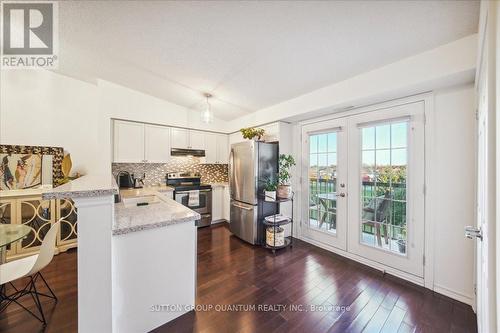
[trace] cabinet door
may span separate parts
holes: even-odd
[[[117,163],[142,163],[144,160],[144,124],[140,123],[114,120],[114,142],[113,161]]]
[[[171,147],[174,148],[180,148],[187,149],[189,145],[189,131],[185,129],[175,128],[171,128]]]
[[[189,133],[189,138],[190,136],[189,143],[189,148],[192,149],[205,149],[205,133],[200,131],[194,131],[190,130]]]
[[[229,186],[227,185],[223,187],[222,204],[222,218],[226,220],[226,221],[230,221],[230,199]]]
[[[152,163],[164,163],[169,161],[170,157],[170,151],[171,147],[170,142],[170,128],[163,126],[145,125],[145,161]]]
[[[206,133],[205,136],[205,160],[207,164],[213,164],[218,162],[217,155],[218,148],[217,143],[217,135],[213,133]]]
[[[223,188],[219,186],[214,186],[212,192],[212,221],[216,221],[222,219],[222,212],[223,192]]]
[[[217,144],[216,142],[217,148],[217,162],[219,163],[226,164],[228,163],[229,155],[228,140],[228,136],[224,134],[218,134],[217,137]]]

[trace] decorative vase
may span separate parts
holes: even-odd
[[[289,185],[278,185],[277,190],[277,195],[279,198],[288,199],[290,198],[292,193],[291,186]]]
[[[265,201],[275,201],[276,199],[276,191],[264,191],[265,197]]]

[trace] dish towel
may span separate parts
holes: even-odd
[[[189,190],[188,206],[191,207],[199,206],[199,190],[191,190],[190,192]]]

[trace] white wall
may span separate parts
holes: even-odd
[[[461,300],[467,300],[471,304],[474,297],[473,289],[474,279],[474,242],[463,237],[465,225],[475,225],[475,193],[476,173],[475,168],[476,152],[475,94],[473,86],[468,85],[436,91],[434,102],[434,114],[427,117],[433,117],[434,126],[432,136],[434,140],[430,158],[432,163],[430,173],[435,184],[430,184],[433,194],[434,201],[432,205],[430,214],[434,237],[434,282],[435,290]]]
[[[474,223],[475,195],[475,95],[472,83],[434,91],[434,109],[426,110],[427,116],[426,134],[433,138],[432,144],[426,147],[426,157],[429,161],[426,173],[431,174],[432,183],[428,184],[427,194],[432,201],[427,215],[432,218],[427,221],[430,226],[431,252],[425,266],[426,271],[431,268],[430,285],[425,281],[426,286],[450,297],[469,304],[473,303],[474,253],[474,243],[464,237],[464,227]],[[294,152],[297,158],[300,153],[300,123],[295,123],[293,131]],[[299,189],[300,174],[294,173],[294,188]],[[301,205],[297,204],[295,216],[301,216]],[[350,111],[342,113],[343,116],[348,115]],[[327,115],[317,119],[328,119]],[[346,254],[340,250],[339,254]]]
[[[71,153],[74,169],[87,173],[100,167],[100,162],[95,155],[100,146],[95,131],[97,112],[97,86],[42,70],[2,70],[1,74],[0,107],[0,144],[23,145],[59,146]]]
[[[477,33],[436,48],[401,60],[328,86],[260,110],[254,113],[241,117],[230,122],[230,130],[234,131],[243,126],[253,126],[285,119],[294,120],[305,119],[321,115],[329,114],[333,111],[349,106],[361,106],[425,92],[444,87],[473,81],[476,64],[477,44]]]
[[[177,105],[124,87],[100,80],[93,84],[44,70],[5,70],[1,72],[0,95],[0,144],[62,146],[72,155],[73,171],[79,171],[85,174],[105,174],[111,172],[111,125],[110,118],[118,118],[169,125],[226,132],[227,122],[216,119],[212,124],[202,124],[198,113]]]

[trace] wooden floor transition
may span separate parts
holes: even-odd
[[[224,224],[198,230],[198,260],[197,305],[203,307],[202,311],[188,313],[153,331],[158,332],[218,332],[377,332],[476,332],[476,318],[471,307],[425,289],[386,275],[298,240],[292,249],[281,250],[274,256],[265,249],[251,246],[232,236]],[[77,283],[76,250],[55,256],[53,262],[42,272],[60,300],[56,305],[48,299],[43,303],[49,323],[45,330],[39,322],[14,304],[0,315],[0,332],[77,332]],[[26,299],[23,304],[34,310],[31,299]],[[211,305],[214,309],[204,312]]]

